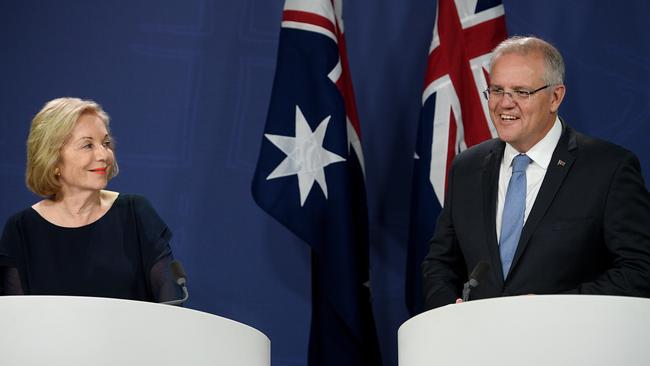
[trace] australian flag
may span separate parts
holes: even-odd
[[[287,0],[284,7],[275,77],[262,145],[252,187],[253,196],[258,205],[308,244],[312,250],[312,317],[309,347],[309,365],[381,365],[370,299],[369,278],[368,225],[359,121],[356,111],[345,46],[340,0]]]
[[[416,146],[411,201],[411,213],[406,281],[406,301],[409,312],[414,316],[423,310],[420,266],[428,250],[428,242],[433,235],[436,221],[444,201],[447,173],[455,156],[462,151],[485,140],[497,136],[490,119],[486,101],[480,93],[488,87],[489,81],[488,69],[492,50],[507,37],[502,1],[486,0],[439,0],[428,60]]]

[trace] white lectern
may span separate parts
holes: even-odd
[[[460,304],[449,305],[423,313],[405,322],[398,331],[399,366],[477,365],[484,366],[525,365],[529,366],[570,365],[610,366],[615,365],[638,366],[650,366],[650,299],[608,296],[566,295],[545,295],[541,296],[522,296],[473,301]]]
[[[198,311],[165,305],[125,300],[85,297],[45,296],[0,296],[0,365],[6,366],[55,365],[77,366],[98,365],[135,365],[170,366],[191,365],[270,366],[270,341],[265,335],[253,328],[225,318]]]

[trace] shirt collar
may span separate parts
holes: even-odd
[[[549,132],[539,142],[526,152],[526,155],[531,158],[531,160],[542,168],[547,169],[548,166],[552,157],[553,152],[562,134],[562,124],[557,116],[553,126]],[[513,147],[510,144],[506,143],[503,160],[510,167],[513,158],[520,153]]]

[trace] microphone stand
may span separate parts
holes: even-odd
[[[161,302],[161,304],[171,305],[175,306],[179,306],[183,304],[187,301],[189,297],[189,293],[187,288],[187,284],[186,275],[181,263],[178,261],[173,261],[170,263],[170,267],[176,279],[176,283],[180,286],[183,292],[183,298],[169,301]]]

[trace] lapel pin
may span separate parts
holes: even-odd
[[[560,159],[559,161],[558,159],[557,165],[563,167],[565,166],[566,162]]]

